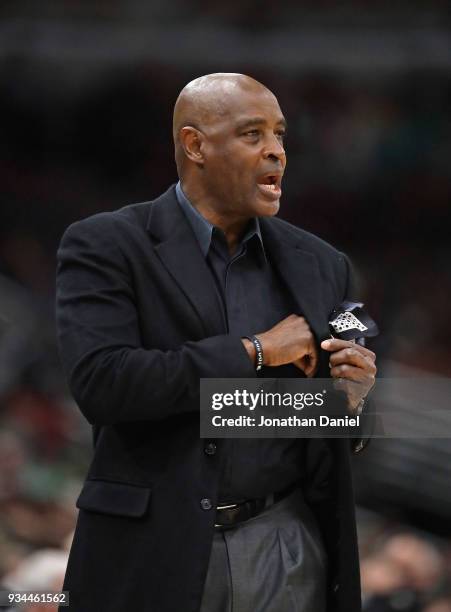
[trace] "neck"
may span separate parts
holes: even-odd
[[[203,192],[202,190],[193,188],[185,182],[182,182],[182,189],[186,196],[199,213],[213,225],[224,231],[229,251],[232,255],[235,252],[241,238],[250,220],[250,217],[238,215],[234,212],[220,209],[214,198]]]

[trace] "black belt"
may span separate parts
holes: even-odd
[[[298,484],[292,484],[284,489],[262,498],[253,499],[238,503],[219,504],[216,509],[215,527],[220,528],[225,528],[234,526],[256,516],[265,509],[276,503],[286,497],[295,490]]]

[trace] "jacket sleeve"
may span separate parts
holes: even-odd
[[[226,334],[183,343],[174,350],[143,349],[140,339],[139,324],[132,277],[128,264],[114,238],[114,232],[106,216],[100,215],[74,224],[67,229],[61,241],[57,256],[57,281],[56,314],[58,338],[62,362],[71,391],[83,414],[91,424],[101,425],[140,420],[158,420],[181,413],[199,410],[199,378],[255,377],[255,370],[240,339]]]

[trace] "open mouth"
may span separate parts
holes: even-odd
[[[272,200],[280,198],[282,192],[281,189],[281,184],[282,174],[268,174],[258,179],[257,185],[262,193]]]

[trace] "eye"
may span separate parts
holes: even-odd
[[[280,130],[276,132],[277,137],[281,139],[282,140],[284,139],[286,135],[286,131],[284,130]]]
[[[259,134],[259,130],[255,129],[251,130],[249,130],[243,133],[244,136],[255,137],[257,137]]]

